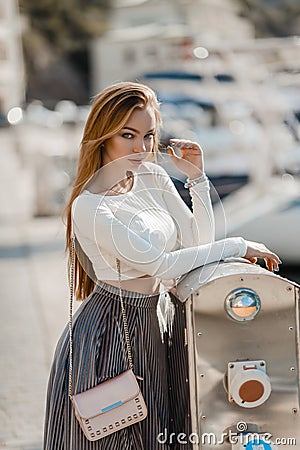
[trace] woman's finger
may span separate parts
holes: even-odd
[[[191,141],[187,140],[171,139],[170,140],[170,146],[174,148],[179,148],[183,151],[186,149],[196,149],[201,151],[201,149],[200,145],[196,142]]]
[[[257,262],[257,258],[256,257],[252,257],[248,259],[249,261],[255,264]]]
[[[267,258],[264,258],[265,263],[268,270],[270,271],[274,270],[273,269],[272,261]]]
[[[170,146],[173,148],[178,148],[183,145],[183,140],[175,139],[170,139]]]
[[[167,146],[167,147],[169,154],[175,158],[179,158],[176,154],[173,147],[169,146]]]

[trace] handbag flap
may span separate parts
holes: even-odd
[[[127,370],[119,375],[81,393],[77,394],[72,397],[72,401],[77,409],[82,418],[88,419],[111,410],[129,401],[138,396],[140,389],[135,376],[132,370]]]

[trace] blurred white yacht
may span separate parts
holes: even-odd
[[[300,178],[289,174],[275,176],[261,177],[252,180],[246,185],[229,195],[220,202],[214,203],[214,210],[216,221],[216,239],[232,236],[241,236],[248,240],[261,242],[278,254],[284,263],[294,265],[300,265]],[[261,169],[259,160],[256,168]]]

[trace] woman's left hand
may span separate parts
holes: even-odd
[[[198,177],[202,175],[204,171],[203,151],[198,143],[187,140],[179,139],[170,139],[170,144],[167,148],[170,156],[175,165],[179,170],[187,175],[189,179],[193,179]],[[181,153],[181,156],[177,156],[174,150],[179,149]]]

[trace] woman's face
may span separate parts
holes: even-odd
[[[153,151],[154,141],[154,136],[156,132],[156,121],[154,112],[152,108],[148,106],[143,109],[138,109],[134,110],[123,128],[117,133],[109,139],[105,141],[103,150],[102,151],[102,166],[123,157],[126,162],[127,168],[132,170],[137,169],[149,152]]]

